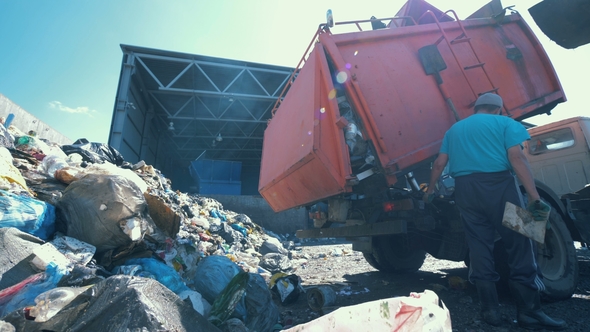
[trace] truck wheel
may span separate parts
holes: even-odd
[[[393,271],[389,270],[388,270],[384,268],[384,266],[378,263],[375,257],[372,253],[367,253],[363,252],[363,255],[366,261],[374,268],[382,272],[385,272],[388,273]]]
[[[550,229],[546,230],[545,241],[543,245],[537,243],[537,263],[543,275],[543,279],[546,289],[541,294],[543,300],[550,302],[569,299],[575,291],[578,281],[578,269],[577,254],[569,230],[559,214],[553,209],[549,216]],[[494,253],[494,257],[496,264],[496,270],[499,274],[502,281],[507,283],[510,273],[510,269],[507,263],[507,255],[503,241],[501,240],[495,243]]]
[[[387,236],[372,237],[372,253],[363,253],[366,260],[371,266],[383,272],[390,273],[410,273],[418,271],[422,265],[426,256],[426,252],[422,250],[416,250],[410,251],[399,244],[405,242],[400,240],[399,236],[391,235]]]
[[[537,261],[543,274],[543,281],[547,290],[542,292],[543,300],[550,301],[555,301],[567,299],[571,297],[577,287],[579,275],[577,255],[571,235],[565,223],[555,209],[552,209],[549,220],[550,228],[546,232],[544,245],[538,245]]]

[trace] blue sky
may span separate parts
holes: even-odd
[[[122,58],[121,44],[293,67],[297,64],[319,23],[324,22],[326,9],[332,9],[336,21],[367,19],[371,16],[392,17],[406,1],[400,0],[377,1],[265,0],[100,0],[69,1],[61,0],[0,0],[0,92],[20,106],[71,139],[84,138],[97,142],[107,143]],[[590,44],[574,50],[563,49],[542,34],[526,10],[541,0],[515,0],[511,2],[504,1],[504,5],[514,4],[544,46],[559,76],[568,100],[555,109],[552,116],[538,116],[528,121],[541,124],[577,115],[590,116],[590,109],[587,102],[590,73]],[[455,9],[462,19],[487,2],[478,0],[463,1],[443,0],[431,0],[430,3],[441,9]]]

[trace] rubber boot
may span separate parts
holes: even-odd
[[[498,296],[496,288],[495,282],[491,281],[476,281],[476,286],[481,306],[481,315],[484,321],[488,324],[497,327],[502,325],[502,320],[499,311],[499,305]]]
[[[555,331],[563,330],[567,328],[567,323],[561,319],[554,319],[545,314],[541,309],[540,298],[539,291],[516,282],[510,281],[509,284],[511,291],[515,297],[517,308],[517,320],[520,327],[531,330],[538,330],[543,329]]]

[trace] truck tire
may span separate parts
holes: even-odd
[[[387,270],[384,266],[378,263],[373,253],[369,253],[363,252],[363,255],[366,261],[374,268],[382,272],[388,273],[393,271],[390,270]]]
[[[391,235],[387,236],[372,237],[372,253],[363,253],[366,261],[373,267],[381,272],[402,274],[405,273],[412,273],[418,271],[422,265],[426,256],[426,252],[422,250],[418,250],[408,251],[408,249],[398,245],[404,241],[400,241],[399,236]]]
[[[541,292],[542,300],[549,302],[558,301],[568,299],[572,296],[577,286],[579,277],[578,270],[577,254],[570,234],[559,213],[552,209],[549,219],[550,229],[546,230],[545,241],[544,245],[537,244],[537,263],[543,275],[543,282],[547,290]],[[510,269],[507,263],[507,255],[503,241],[501,240],[494,245],[494,258],[496,265],[496,270],[500,276],[501,280],[506,283],[509,279]]]
[[[577,257],[577,253],[570,233],[565,223],[559,213],[553,208],[549,218],[550,228],[546,232],[544,245],[538,245],[537,261],[543,274],[543,281],[547,289],[541,293],[544,301],[556,301],[568,299],[572,296],[578,284],[579,272]]]

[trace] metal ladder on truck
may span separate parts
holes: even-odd
[[[433,45],[429,45],[419,50],[427,74],[434,74],[436,78],[443,97],[454,115],[457,122],[460,118],[448,93],[442,84],[442,80],[438,72],[447,66],[436,48],[436,54],[432,54],[435,48],[444,40],[448,46],[466,81],[471,91],[476,99],[482,94],[489,93],[497,93],[499,88],[495,87],[485,68],[485,63],[481,61],[474,48],[471,43],[471,39],[468,35],[462,23],[454,10],[448,10],[441,15],[441,17],[446,15],[452,13],[462,32],[456,38],[450,39],[444,29],[441,25],[439,20],[432,11],[427,11],[418,19],[418,23],[423,18],[427,16],[431,16],[441,32],[441,36]],[[473,86],[467,76],[466,70],[480,69],[492,88],[492,89],[479,93],[475,91]],[[473,65],[463,66],[452,46],[462,43],[467,43],[473,54],[477,62]],[[434,57],[434,68],[427,68],[424,57],[428,58],[427,61],[431,61]]]

